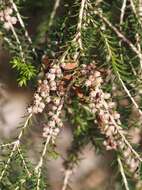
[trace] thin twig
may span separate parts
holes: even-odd
[[[123,0],[122,8],[121,9],[120,22],[120,28],[123,23],[123,21],[125,13],[127,0]]]
[[[21,184],[22,186],[26,181],[26,179],[21,179],[20,181],[20,185],[16,186],[14,190],[17,190],[21,188]]]
[[[140,22],[142,21],[142,0],[138,0],[138,14]]]
[[[22,153],[21,149],[18,147],[18,152],[23,163],[23,165],[29,177],[31,176],[31,173],[28,168],[25,160]]]
[[[142,116],[142,112],[139,107],[138,105],[132,96],[130,92],[127,88],[125,84],[121,78],[119,73],[117,71],[118,78],[122,85],[122,86],[130,99],[131,99],[132,102],[138,111],[141,116]]]
[[[136,17],[138,17],[135,5],[134,4],[133,0],[129,0],[130,2],[130,4],[134,13]]]
[[[53,24],[54,16],[55,18],[56,14],[58,8],[60,4],[60,1],[62,0],[56,0],[54,5],[53,10],[50,16],[48,27],[48,31]]]
[[[127,39],[127,37],[123,34],[114,26],[113,26],[111,22],[98,11],[95,11],[96,14],[110,27],[116,34],[116,35],[126,43],[127,43],[127,44],[132,50],[132,51],[136,53],[139,58],[141,58],[141,53],[129,39]]]
[[[126,190],[130,190],[129,187],[127,179],[125,175],[125,174],[124,170],[123,165],[120,158],[118,156],[117,160],[119,165],[121,176],[122,174],[122,177],[125,187]]]
[[[28,33],[28,31],[27,31],[23,21],[17,7],[13,0],[9,0],[11,4],[12,5],[14,10],[15,10],[16,14],[17,17],[20,24],[24,31],[25,35],[25,36],[31,45],[32,45],[32,41]],[[36,54],[35,50],[36,49],[32,48],[33,53]]]
[[[81,52],[83,50],[82,39],[81,40],[82,32],[83,18],[84,14],[85,4],[87,1],[88,0],[82,0],[81,3],[80,9],[79,12],[77,27],[76,31],[75,36],[72,40],[71,42],[74,43],[78,43],[78,45]],[[59,61],[59,63],[64,63],[65,59],[68,54],[70,48],[68,47],[67,49],[62,55]],[[78,60],[77,59],[80,53],[78,52],[80,51],[76,51],[74,55],[74,60]]]
[[[26,120],[23,127],[22,128],[22,129],[18,137],[19,142],[21,138],[25,129],[26,128],[27,128],[29,122],[33,115],[32,113],[30,114],[29,115]]]
[[[136,34],[136,44],[138,49],[141,53],[141,56],[139,58],[140,62],[140,66],[141,72],[142,74],[142,51],[140,41],[140,36],[137,32]]]
[[[120,76],[120,75],[117,71],[117,74],[118,78],[121,83],[123,88],[127,94],[128,96],[131,100],[134,105],[142,117],[142,112],[138,105],[132,96],[130,92],[127,88]],[[110,57],[112,57],[112,52],[108,43],[107,38],[104,37],[105,42],[108,50],[109,56]]]
[[[75,37],[73,40],[73,41],[78,42],[80,50],[82,50],[83,49],[81,37],[82,29],[82,25],[84,12],[84,8],[85,6],[86,0],[82,0],[81,3],[79,14],[78,18],[77,29]]]
[[[53,128],[51,126],[49,133],[49,135],[47,136],[45,145],[44,145],[42,153],[39,161],[36,167],[35,168],[35,173],[37,173],[37,183],[36,190],[39,190],[40,188],[41,173],[42,168],[43,164],[43,162],[45,155],[47,151],[48,144],[49,144],[51,139],[52,139],[53,132]],[[56,115],[59,116],[61,112],[62,109],[60,108],[63,107],[64,99],[66,97],[62,97],[60,101],[60,105],[57,109],[56,111]]]
[[[6,37],[3,37],[4,41],[6,41],[9,45],[9,46],[13,47],[13,45],[10,40]]]
[[[137,19],[138,22],[142,29],[142,22],[139,16],[139,12],[138,12],[136,7],[133,1],[134,0],[129,0],[130,2],[131,7],[134,14]],[[140,4],[139,3],[138,8],[140,8]]]
[[[71,173],[72,175],[72,170],[69,170],[69,169],[65,171],[65,174],[62,188],[61,190],[66,190],[70,177]]]
[[[32,116],[32,114],[30,114],[26,120],[26,121],[20,133],[19,134],[18,138],[16,139],[18,140],[12,141],[14,142],[10,143],[14,145],[12,150],[4,167],[1,173],[0,178],[0,182],[4,176],[5,173],[7,169],[9,164],[10,164],[12,158],[13,158],[15,151],[19,148],[20,144],[20,141],[22,136],[25,129],[28,125],[29,121]]]
[[[123,0],[122,6],[121,9],[120,20],[119,25],[120,23],[120,31],[122,31],[122,25],[124,21],[124,17],[126,9],[127,0]],[[123,55],[121,51],[120,53],[120,57],[122,62],[123,62]],[[122,41],[119,41],[119,45],[122,50]]]
[[[0,148],[9,147],[15,144],[15,141],[10,143],[5,144],[1,144],[0,147]]]
[[[141,157],[133,148],[126,138],[122,131],[121,127],[117,125],[117,124],[114,119],[108,111],[108,113],[110,118],[115,127],[116,127],[117,131],[122,139],[125,143],[127,146],[128,147],[129,147],[131,151],[137,159],[141,162],[142,162],[142,158]],[[107,104],[105,100],[103,103],[103,104],[107,112],[108,108],[109,109]]]
[[[45,155],[47,151],[47,148],[51,138],[52,138],[52,132],[51,135],[48,136],[46,140],[46,142],[43,149],[42,154],[40,158],[40,160],[38,164],[35,169],[35,171],[37,174],[37,183],[36,190],[40,190],[40,186],[41,172],[42,167],[43,163],[43,160]]]
[[[126,138],[122,131],[122,128],[116,124],[115,120],[114,119],[108,111],[108,113],[110,118],[115,127],[116,127],[117,131],[124,142],[127,146],[128,147],[129,147],[131,151],[140,162],[142,162],[142,158],[141,157],[133,148]],[[107,112],[108,109],[108,106],[106,102],[104,100],[103,104]],[[92,113],[90,109],[86,106],[83,106],[83,108],[90,112],[91,113]],[[80,105],[82,106],[81,103]]]
[[[15,143],[11,152],[5,165],[1,173],[0,178],[0,182],[4,176],[7,169],[9,165],[9,163],[10,163],[13,156],[16,150],[18,145],[19,145],[19,141],[15,141]]]
[[[14,36],[19,47],[20,54],[23,61],[25,64],[25,61],[23,49],[21,43],[17,34],[12,24],[9,22],[10,28],[13,34],[13,36]]]
[[[139,33],[136,33],[136,43],[138,51],[141,53],[141,56],[139,57],[141,70],[142,72],[142,51],[140,43],[140,37]],[[142,23],[136,10],[136,8],[133,2],[133,0],[130,0],[131,7],[133,12],[137,19],[142,29]]]
[[[36,190],[39,190],[40,188],[41,172],[43,164],[43,162],[45,155],[47,151],[48,144],[49,144],[51,139],[52,139],[53,128],[51,126],[48,137],[46,138],[46,142],[43,148],[43,150],[39,161],[36,167],[35,168],[35,173],[37,173],[37,183]],[[71,81],[68,86],[66,92],[62,98],[61,98],[59,107],[58,107],[56,111],[56,115],[59,116],[61,112],[62,108],[64,104],[65,99],[68,94],[69,91],[74,82],[75,79]]]

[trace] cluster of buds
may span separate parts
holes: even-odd
[[[49,103],[50,103],[51,100],[50,95],[50,87],[48,81],[49,80],[44,79],[43,81],[41,80],[38,81],[38,86],[37,90],[34,95],[34,101],[33,106],[32,106],[28,108],[28,112],[31,113],[31,112],[36,114],[38,113],[42,113],[44,109],[46,104]]]
[[[45,107],[45,105],[51,102],[53,98],[51,97],[54,95],[52,95],[55,91],[57,94],[57,90],[58,82],[62,76],[62,72],[60,66],[56,65],[53,65],[46,74],[44,80],[39,80],[38,82],[38,86],[37,90],[34,95],[34,101],[33,106],[29,107],[28,110],[29,113],[33,113],[37,114],[38,113],[42,113]]]
[[[60,115],[62,110],[63,104],[62,98],[56,97],[54,102],[51,108],[51,111],[49,111],[48,116],[49,120],[48,121],[46,124],[45,126],[44,124],[43,133],[43,137],[47,138],[50,137],[53,145],[55,142],[55,140],[60,130],[58,129],[61,128],[63,125],[61,118],[60,120]]]
[[[55,139],[59,132],[59,128],[63,126],[63,124],[60,118],[60,114],[63,106],[63,102],[62,101],[63,95],[60,93],[59,88],[61,82],[63,77],[63,74],[61,69],[59,65],[55,64],[51,66],[48,71],[45,75],[44,80],[39,80],[37,90],[34,95],[34,101],[32,106],[28,108],[28,112],[33,114],[42,113],[47,104],[51,106],[48,106],[48,121],[43,127],[43,137],[48,138],[49,136],[53,144],[55,141]]]
[[[13,9],[10,7],[6,7],[5,9],[0,11],[0,21],[3,22],[3,27],[7,30],[8,30],[14,25],[17,23],[17,18],[14,16],[12,16],[13,12]]]
[[[130,172],[134,174],[134,172],[136,177],[136,171],[137,171],[140,164],[140,160],[138,158],[134,153],[133,148],[126,143],[127,142],[129,143],[125,137],[125,133],[123,129],[121,127],[120,115],[116,110],[116,105],[111,99],[111,94],[109,93],[104,93],[101,87],[102,87],[103,80],[101,76],[101,72],[97,71],[94,65],[91,64],[86,66],[83,65],[83,69],[82,72],[83,74],[87,74],[87,78],[85,84],[89,89],[89,108],[91,111],[95,116],[95,121],[93,122],[97,123],[100,130],[102,134],[106,135],[106,140],[104,141],[104,145],[105,145],[107,150],[111,150],[112,149],[121,151],[125,162],[128,167]]]

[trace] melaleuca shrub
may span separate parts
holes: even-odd
[[[10,63],[11,68],[15,70],[19,87],[25,86],[30,88],[34,91],[31,104],[27,106],[27,111],[25,115],[25,121],[22,125],[18,136],[8,142],[3,142],[1,145],[0,185],[1,189],[49,189],[47,177],[44,171],[46,167],[45,161],[48,157],[48,151],[56,155],[56,140],[59,134],[67,122],[71,127],[73,140],[63,164],[64,170],[64,177],[62,187],[59,188],[63,190],[68,188],[69,179],[73,175],[79,164],[81,152],[87,144],[91,144],[99,154],[103,154],[106,150],[112,154],[114,162],[110,167],[114,173],[117,173],[113,188],[117,189],[117,183],[121,189],[135,189],[140,190],[142,187],[142,175],[141,166],[142,162],[141,149],[141,140],[138,141],[139,144],[133,144],[130,137],[130,130],[137,128],[141,134],[141,120],[142,116],[141,105],[141,87],[142,65],[141,34],[142,25],[141,12],[142,4],[141,0],[138,1],[128,0],[119,1],[85,0],[64,1],[56,0],[52,2],[43,0],[39,2],[22,0],[17,1],[9,0],[1,0],[0,5],[0,23],[2,43],[9,53],[11,58]],[[26,145],[28,127],[34,130],[36,125],[40,126],[40,138],[41,146],[40,155],[37,162],[33,163],[28,159]],[[37,15],[36,31],[31,36],[28,31],[33,26],[28,26],[29,20],[36,11]],[[133,109],[138,117],[133,116]]]

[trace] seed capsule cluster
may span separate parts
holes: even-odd
[[[105,139],[104,144],[107,150],[111,150],[112,149],[116,150],[121,151],[125,162],[129,169],[129,171],[137,176],[137,171],[141,162],[139,160],[132,150],[132,148],[126,143],[127,139],[125,139],[125,133],[123,129],[121,127],[120,115],[116,110],[116,104],[112,101],[111,100],[111,94],[109,93],[104,93],[102,89],[102,86],[103,80],[101,76],[101,72],[97,71],[94,65],[87,65],[89,66],[84,65],[83,67],[82,74],[86,74],[88,76],[86,81],[85,84],[86,86],[89,90],[89,108],[94,115],[97,116],[94,118],[96,118],[94,122],[97,123],[100,129],[101,133],[105,135],[106,137],[106,141]]]
[[[17,19],[14,15],[13,17],[13,9],[10,7],[6,7],[5,9],[0,11],[0,20],[3,24],[3,27],[7,30],[9,30],[11,27],[12,26],[16,24],[17,23]]]
[[[102,89],[103,80],[101,76],[101,72],[97,70],[95,64],[93,63],[88,65],[82,65],[81,71],[81,75],[86,78],[82,85],[85,85],[89,93],[87,98],[88,102],[88,107],[95,117],[94,121],[98,126],[102,134],[104,134],[106,138],[104,144],[107,150],[112,150],[110,149],[116,150],[122,152],[123,157],[127,166],[128,166],[130,172],[137,176],[137,171],[140,164],[139,160],[135,154],[132,147],[127,144],[127,142],[129,143],[125,137],[125,133],[121,126],[120,115],[116,110],[116,105],[111,99],[111,93],[105,93]],[[42,113],[45,107],[49,104],[48,112],[47,117],[48,115],[48,121],[43,127],[43,137],[48,138],[49,136],[53,144],[60,130],[63,125],[62,121],[60,117],[63,106],[65,93],[64,87],[63,82],[64,84],[64,73],[58,65],[54,64],[49,69],[45,76],[44,80],[38,80],[38,87],[36,92],[34,95],[34,101],[33,105],[27,110],[31,113],[37,114],[38,113]]]
[[[62,111],[63,103],[61,98],[60,101],[57,103],[53,103],[52,108],[51,106],[51,110],[48,115],[49,120],[48,121],[44,126],[43,133],[43,137],[48,138],[50,135],[51,139],[53,145],[55,142],[55,140],[57,136],[60,131],[60,129],[63,125],[62,121],[60,117],[61,111]]]
[[[48,138],[46,137],[50,136],[53,144],[55,140],[55,139],[59,132],[59,128],[63,126],[63,124],[60,118],[60,114],[63,106],[62,95],[59,90],[60,80],[61,82],[63,75],[60,66],[56,65],[58,64],[53,64],[55,65],[52,65],[48,72],[45,75],[45,76],[44,80],[39,80],[38,82],[38,86],[37,90],[34,95],[34,101],[32,106],[28,108],[28,112],[31,113],[36,114],[41,113],[43,112],[45,107],[50,104],[47,116],[48,116],[48,121],[43,127],[43,137]]]
[[[53,98],[56,93],[57,95],[57,90],[58,82],[62,76],[62,72],[59,66],[57,65],[53,65],[46,74],[44,80],[39,80],[38,82],[38,86],[37,90],[34,95],[34,99],[33,106],[29,107],[28,110],[30,114],[31,112],[35,114],[40,113],[42,113],[46,105],[47,104],[54,101],[57,102],[58,100],[58,98]]]

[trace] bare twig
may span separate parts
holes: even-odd
[[[142,0],[139,0],[138,3],[138,15],[141,23],[142,19]]]
[[[72,173],[72,170],[69,170],[69,169],[65,171],[65,174],[62,188],[61,190],[66,190],[67,186],[69,182],[70,177]]]
[[[32,113],[30,114],[29,115],[26,120],[23,127],[22,128],[22,129],[18,137],[19,142],[20,140],[23,135],[24,130],[28,127],[28,124],[33,115]]]
[[[15,144],[15,141],[10,143],[5,144],[1,144],[0,147],[0,148],[9,147]]]
[[[45,155],[47,151],[47,147],[49,143],[51,138],[52,138],[52,132],[51,135],[48,136],[46,140],[46,142],[43,149],[42,154],[40,158],[40,160],[38,164],[35,169],[35,171],[37,174],[37,183],[36,190],[40,190],[40,185],[41,175],[41,171],[43,163],[43,160]]]
[[[123,21],[125,13],[126,6],[127,0],[123,0],[122,8],[121,9],[120,22],[120,28],[123,23]]]
[[[119,166],[122,177],[125,187],[126,190],[130,190],[129,187],[127,179],[125,175],[125,174],[124,170],[123,165],[120,158],[118,157],[117,159]]]
[[[50,16],[48,27],[48,31],[49,30],[53,23],[54,18],[56,14],[58,8],[60,4],[60,1],[62,0],[56,0],[54,5],[53,10]]]
[[[122,85],[122,86],[130,99],[131,99],[132,102],[138,111],[141,116],[142,116],[142,112],[139,107],[138,105],[132,96],[130,92],[127,88],[125,84],[121,78],[119,73],[117,71],[118,78]]]

